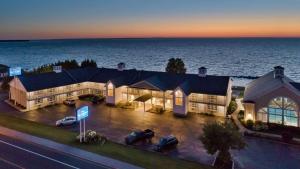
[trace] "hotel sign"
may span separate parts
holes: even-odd
[[[89,113],[89,107],[88,106],[84,106],[82,107],[78,109],[77,108],[76,115],[77,121],[83,120],[84,119],[88,117]]]
[[[17,76],[22,74],[22,72],[21,67],[15,67],[13,68],[9,68],[9,76]]]

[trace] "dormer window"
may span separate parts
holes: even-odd
[[[180,106],[182,106],[183,102],[183,93],[179,90],[178,89],[175,93],[175,105]]]
[[[110,82],[107,87],[108,92],[108,96],[114,96],[113,88],[113,84]]]

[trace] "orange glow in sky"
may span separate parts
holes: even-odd
[[[145,0],[116,0],[78,1],[74,0],[71,5],[68,0],[55,0],[44,2],[29,0],[23,2],[12,0],[5,2],[0,1],[0,17],[1,21],[0,32],[0,39],[45,39],[68,38],[99,38],[154,37],[300,37],[300,1],[296,0],[252,0],[251,2],[240,0],[215,1],[207,0],[187,0],[183,1],[177,0],[153,0],[149,1]]]

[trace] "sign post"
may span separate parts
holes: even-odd
[[[85,123],[85,119],[88,117],[89,113],[89,108],[88,106],[84,106],[82,107],[77,109],[76,112],[76,117],[78,122],[79,120],[80,126],[80,142],[82,142],[82,138],[82,136],[84,140],[83,141],[85,141],[85,128],[86,130]],[[83,133],[83,137],[82,135]]]

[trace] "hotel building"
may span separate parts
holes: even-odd
[[[121,102],[131,102],[135,104],[137,108],[142,107],[148,109],[154,106],[159,106],[163,109],[173,111],[175,114],[185,116],[188,112],[203,113],[209,113],[218,116],[225,116],[231,97],[231,78],[227,76],[215,76],[207,75],[207,70],[203,67],[199,68],[199,74],[176,74],[163,72],[147,71],[132,69],[125,69],[125,63],[119,63],[117,69],[99,68],[83,68],[47,73],[31,75],[22,75],[15,78],[10,82],[10,86],[9,99],[14,103],[26,111],[32,110],[62,102],[67,99],[78,99],[78,96],[90,94],[105,96],[105,103],[115,105]]]
[[[300,106],[300,83],[295,82],[284,75],[284,68],[280,66],[275,66],[274,70],[263,76],[253,81],[246,86],[244,97],[245,116],[245,120],[251,119],[255,121],[261,121],[267,123],[275,123],[290,126],[300,127],[300,120],[299,116],[300,112],[299,108]]]

